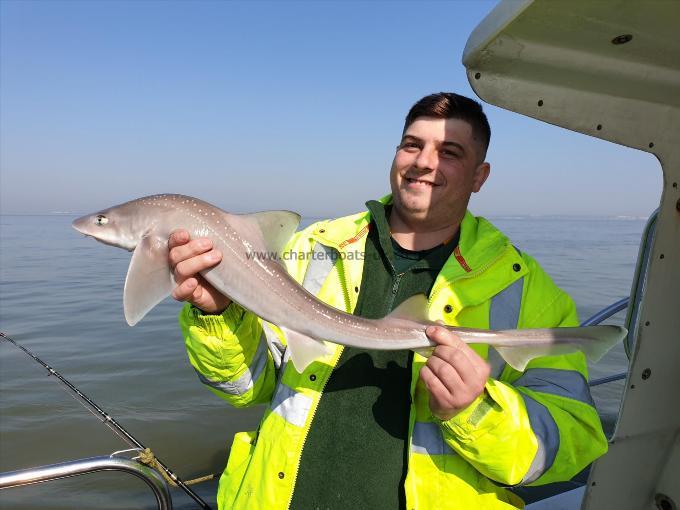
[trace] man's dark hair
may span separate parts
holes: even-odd
[[[489,145],[491,133],[489,123],[480,103],[467,97],[453,93],[440,92],[426,96],[421,99],[411,107],[406,117],[403,132],[419,117],[427,117],[447,119],[451,118],[463,120],[471,125],[473,137],[480,143],[483,151],[481,155],[483,160]]]

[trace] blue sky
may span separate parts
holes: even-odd
[[[295,210],[306,216],[332,216],[361,210],[365,201],[388,192],[388,171],[406,111],[421,96],[446,89],[474,97],[460,60],[468,35],[496,3],[481,0],[442,2],[304,2],[16,1],[0,1],[0,210],[4,213],[89,212],[147,194],[171,191],[197,196],[235,213],[278,208]],[[546,214],[649,215],[658,204],[661,186],[661,167],[651,155],[571,132],[485,104],[492,128],[491,178],[471,203],[471,210],[482,215]]]

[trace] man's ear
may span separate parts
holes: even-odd
[[[472,191],[476,193],[481,189],[483,185],[489,177],[491,168],[489,163],[485,162],[479,164],[475,170],[473,181],[473,186]]]

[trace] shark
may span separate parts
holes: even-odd
[[[169,261],[168,237],[176,229],[186,229],[192,238],[208,237],[224,257],[219,264],[200,274],[219,291],[283,332],[293,365],[300,374],[313,362],[334,353],[334,344],[381,350],[412,349],[427,356],[436,344],[426,336],[427,326],[440,324],[428,319],[427,298],[422,294],[410,298],[383,319],[368,319],[352,315],[328,305],[306,290],[288,273],[277,257],[263,257],[254,255],[279,253],[298,227],[301,216],[291,211],[268,211],[249,214],[232,214],[200,199],[178,194],[159,194],[136,199],[76,219],[72,225],[76,230],[105,244],[133,252],[123,291],[124,314],[128,325],[133,326],[173,291],[175,284]],[[488,330],[449,326],[442,326],[456,333],[460,339],[469,344],[489,343],[512,368],[522,371],[531,359],[542,356],[571,353],[581,350],[594,363],[627,334],[626,328],[614,325],[536,329]]]

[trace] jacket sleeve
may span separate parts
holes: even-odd
[[[541,357],[531,361],[523,373],[506,366],[498,380],[489,379],[484,392],[473,404],[450,420],[441,424],[446,440],[454,450],[465,458],[482,474],[504,485],[538,485],[570,479],[607,451],[607,441],[589,391],[586,359],[582,352],[567,355]],[[575,305],[569,296],[554,285],[550,279],[530,257],[523,255],[531,270],[525,285],[519,328],[569,327],[578,325]]]
[[[263,328],[261,319],[244,309],[236,303],[232,303],[221,315],[206,315],[187,303],[180,313],[179,320],[190,362],[196,371],[200,380],[214,393],[237,408],[269,401],[273,393],[276,376],[276,369]]]
[[[233,301],[221,315],[205,315],[199,310],[187,304],[180,310],[179,321],[189,359],[199,378],[214,393],[236,407],[240,407],[269,402],[273,395],[277,374],[286,345],[285,338],[279,329],[269,324]],[[311,246],[308,233],[315,225],[295,234],[283,249],[282,253],[309,250]],[[307,266],[304,257],[282,257],[286,269],[298,281],[302,280]]]

